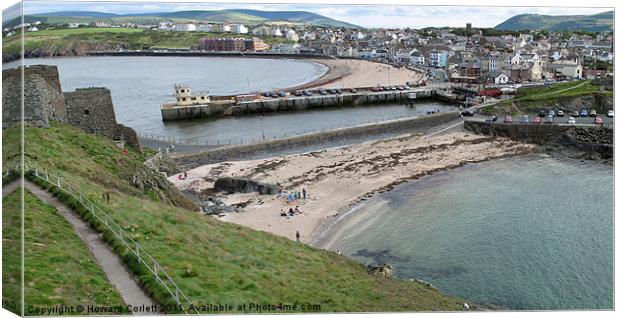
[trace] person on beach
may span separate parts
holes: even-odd
[[[296,234],[296,238],[297,242],[300,242],[300,233],[297,229]]]
[[[294,211],[296,215],[297,214],[301,214],[302,213],[299,208],[299,206],[296,206]]]
[[[304,188],[302,190],[303,198],[305,201],[307,194],[306,189]]]
[[[280,211],[280,216],[285,217],[287,216],[287,213],[283,210]]]
[[[187,179],[187,171],[184,171],[184,179]]]
[[[174,152],[175,148],[174,150],[174,146],[171,142],[170,147],[170,151],[173,152]]]
[[[293,208],[289,208],[289,213],[288,211],[289,216],[294,216],[295,213],[294,212]]]

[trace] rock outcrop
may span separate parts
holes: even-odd
[[[261,194],[277,194],[278,188],[276,185],[258,182],[251,180],[247,178],[224,177],[216,180],[214,185],[214,189],[219,192],[226,192],[230,194],[235,193],[245,193],[258,192]]]

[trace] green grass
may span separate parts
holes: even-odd
[[[120,306],[124,304],[117,290],[111,285],[83,242],[76,234],[68,222],[58,213],[54,207],[46,204],[26,190],[24,194],[24,231],[25,314],[34,315],[33,308],[50,308],[63,305],[72,306],[82,305],[109,306]],[[3,235],[3,304],[6,309],[19,313],[21,271],[20,252],[20,189],[3,197],[2,229]]]
[[[42,52],[49,56],[62,55],[78,55],[85,51],[96,50],[115,50],[119,47],[135,50],[139,49],[162,48],[189,48],[197,46],[201,37],[239,37],[243,35],[228,33],[191,32],[171,32],[126,28],[73,28],[71,29],[64,29],[44,30],[36,32],[27,32],[24,37],[24,48],[26,52]],[[3,51],[4,55],[20,54],[21,36],[17,34],[9,38],[3,38]],[[258,36],[269,44],[293,43],[282,37]]]
[[[122,162],[118,162],[117,150],[110,141],[61,124],[54,124],[52,128],[26,128],[26,158],[31,162],[60,172],[67,181],[78,186],[102,207],[118,223],[132,233],[132,237],[136,240],[159,261],[187,296],[196,304],[229,304],[235,306],[251,303],[266,304],[318,304],[323,312],[406,311],[461,310],[463,300],[446,296],[424,284],[379,278],[368,274],[365,266],[335,253],[318,249],[267,233],[220,221],[200,214],[161,203],[132,188],[128,180],[119,176],[132,174],[128,170],[145,158],[141,155],[132,151]],[[155,300],[160,303],[171,303],[171,299],[135,261],[109,234],[103,234],[120,254]],[[107,204],[100,201],[101,192],[112,190],[111,202]],[[77,207],[77,202],[57,192],[58,197]]]
[[[543,108],[553,107],[570,103],[572,99],[580,97],[594,96],[598,99],[607,99],[613,97],[613,92],[609,91],[601,91],[600,86],[594,84],[588,80],[583,80],[579,81],[567,82],[544,87],[520,88],[517,93],[514,99],[504,100],[491,107],[486,107],[480,112],[488,114],[510,114],[515,115],[525,113],[536,113]],[[595,106],[596,111],[605,111],[605,109]]]

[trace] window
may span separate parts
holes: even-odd
[[[186,101],[186,98],[184,97],[183,96],[182,101]]]
[[[203,96],[201,96],[201,99],[204,100],[206,98]]]
[[[196,97],[191,97],[191,100],[196,100]]]
[[[89,110],[87,109],[85,109],[84,112],[85,115],[89,115]]]

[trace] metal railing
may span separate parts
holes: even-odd
[[[28,164],[24,163],[25,172],[31,172],[33,176],[56,187],[62,191],[68,194],[88,210],[88,212],[111,232],[121,243],[126,249],[136,257],[140,264],[144,265],[153,275],[155,279],[173,298],[186,314],[191,307],[191,302],[187,296],[181,291],[177,285],[159,263],[137,242],[118,224],[114,220],[76,187],[65,181],[58,174],[52,174],[47,171]],[[11,172],[7,169],[6,176]],[[20,169],[18,164],[17,169]]]
[[[396,114],[395,115],[378,119],[348,123],[344,123],[320,128],[310,128],[276,135],[241,138],[217,139],[206,139],[188,138],[174,137],[153,133],[149,133],[137,132],[138,138],[145,139],[161,142],[167,144],[206,147],[220,147],[225,146],[251,144],[271,140],[296,136],[313,133],[325,132],[338,129],[349,128],[372,124],[378,124],[395,120],[402,120],[414,118],[423,114],[407,115],[404,116]]]

